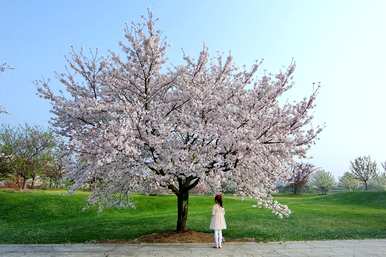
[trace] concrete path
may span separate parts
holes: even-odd
[[[0,256],[13,257],[19,257],[23,256],[34,257],[62,256],[85,257],[111,257],[134,256],[167,256],[180,257],[197,256],[201,257],[210,256],[235,256],[239,257],[250,256],[279,257],[375,257],[386,256],[386,240],[348,240],[346,241],[339,240],[335,241],[317,241],[295,242],[255,243],[226,243],[222,249],[213,249],[209,244],[69,244],[47,245],[0,245]]]

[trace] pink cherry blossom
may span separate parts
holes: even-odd
[[[77,161],[72,165],[68,176],[75,181],[74,190],[93,180],[95,186],[90,200],[95,203],[110,203],[119,202],[118,195],[126,196],[141,189],[143,185],[168,188],[178,196],[178,231],[185,230],[189,190],[201,182],[216,191],[220,190],[221,181],[231,177],[237,186],[237,194],[255,198],[260,206],[272,209],[273,213],[281,217],[290,215],[288,207],[275,201],[272,197],[277,181],[289,179],[288,167],[294,160],[306,157],[307,151],[317,138],[321,128],[311,124],[312,118],[311,111],[314,107],[318,88],[310,96],[295,103],[284,104],[278,99],[292,87],[295,63],[291,63],[288,68],[275,75],[256,76],[262,62],[258,61],[248,69],[241,68],[234,63],[232,56],[210,58],[208,50],[205,46],[196,58],[184,56],[181,64],[174,66],[167,64],[166,56],[167,44],[156,27],[151,13],[144,21],[125,30],[125,41],[120,43],[122,53],[101,57],[96,53],[87,58],[82,52],[73,51],[68,59],[68,73],[57,74],[66,92],[58,95],[49,87],[48,82],[40,81],[39,94],[52,103],[52,124],[60,134],[68,138],[68,145]]]

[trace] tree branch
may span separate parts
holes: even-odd
[[[174,185],[170,184],[169,186],[168,184],[168,189],[169,189],[178,196],[179,195],[179,191],[178,190]]]
[[[193,178],[196,179],[194,182],[187,187],[186,186],[186,190],[188,190],[188,191],[195,187],[199,182],[200,180],[200,178]]]

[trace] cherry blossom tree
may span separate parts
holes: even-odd
[[[289,185],[293,188],[293,192],[294,194],[298,194],[303,188],[307,183],[312,173],[313,173],[319,169],[312,164],[310,163],[295,163],[295,164],[291,166],[291,176],[289,180]]]
[[[288,166],[296,158],[306,157],[306,152],[315,141],[321,128],[311,124],[312,118],[311,111],[314,107],[318,88],[308,97],[294,103],[283,103],[278,99],[293,86],[294,63],[276,74],[267,73],[259,77],[257,73],[262,61],[258,61],[249,68],[239,68],[233,61],[232,56],[210,58],[207,47],[203,47],[197,58],[183,56],[183,62],[175,67],[167,65],[166,54],[167,44],[155,26],[155,21],[151,13],[139,23],[125,29],[125,41],[120,43],[122,54],[113,53],[101,58],[96,52],[89,57],[73,50],[68,60],[68,72],[59,74],[58,79],[63,85],[66,93],[60,94],[54,92],[47,81],[40,81],[39,94],[51,102],[53,115],[52,123],[57,132],[68,138],[68,144],[78,161],[67,175],[75,181],[74,190],[92,180],[96,181],[90,201],[97,204],[110,203],[119,195],[126,195],[140,189],[144,184],[167,188],[177,196],[177,231],[185,231],[188,212],[189,193],[199,182],[220,189],[222,182],[230,178],[236,183],[238,195],[256,198],[259,204],[268,208],[281,217],[290,215],[290,210],[273,199],[271,195],[278,180],[288,180]]]

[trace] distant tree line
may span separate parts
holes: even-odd
[[[278,190],[282,192],[290,192],[297,194],[304,192],[318,192],[326,195],[330,190],[339,191],[357,191],[361,190],[382,191],[386,190],[386,161],[381,163],[382,171],[380,171],[376,162],[372,160],[370,156],[361,156],[350,162],[350,169],[346,172],[336,181],[332,173],[328,172],[309,163],[296,163],[289,168],[290,170],[291,177],[286,181],[279,183]]]
[[[33,188],[37,186],[53,188],[63,187],[64,170],[65,160],[67,156],[64,150],[62,141],[51,131],[34,126],[26,125],[16,126],[18,127],[4,126],[0,127],[0,180],[3,186],[15,187],[21,190],[27,188]]]

